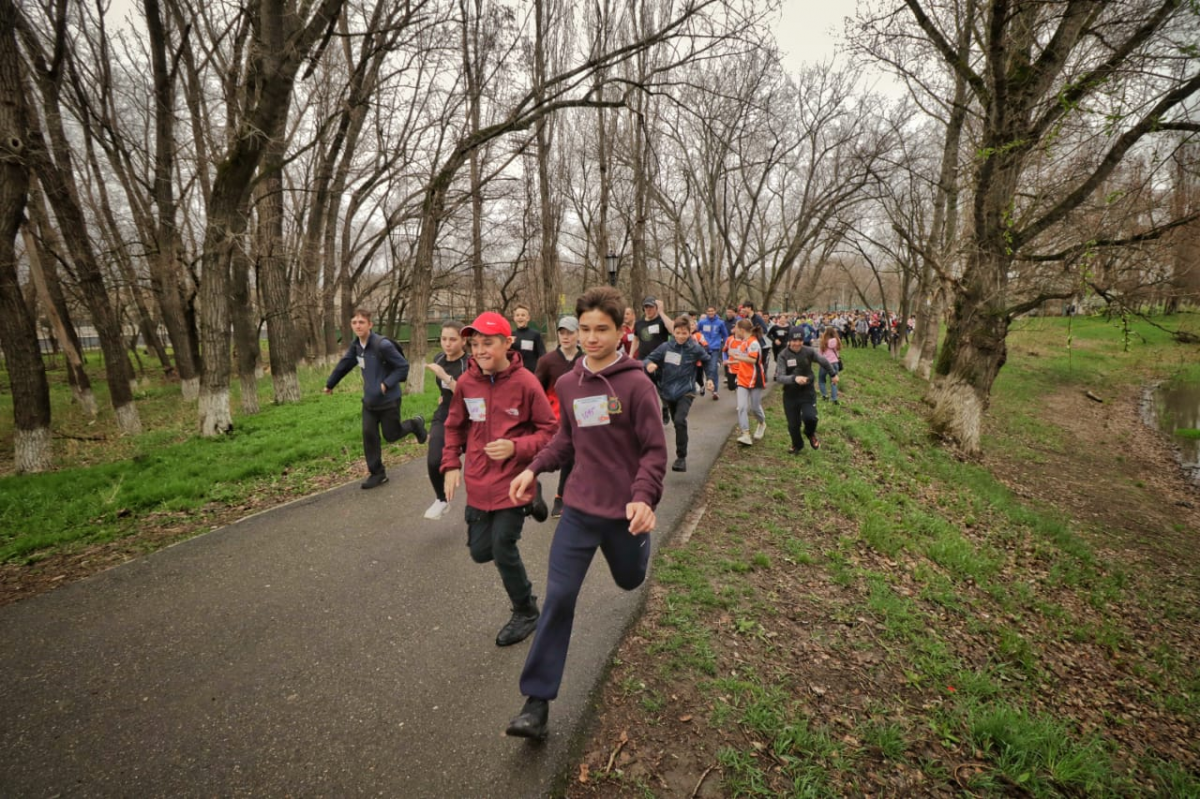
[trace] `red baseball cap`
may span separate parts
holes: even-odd
[[[461,332],[464,337],[476,333],[486,336],[512,336],[511,327],[507,319],[499,313],[493,312],[483,312],[471,324],[464,327]]]

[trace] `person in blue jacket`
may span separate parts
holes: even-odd
[[[372,332],[371,313],[364,309],[355,309],[350,324],[356,337],[327,380],[324,393],[331,394],[335,386],[356,366],[360,368],[363,378],[362,421],[363,448],[370,476],[360,485],[364,489],[370,489],[387,482],[388,478],[382,460],[381,427],[384,439],[391,443],[412,432],[420,444],[424,444],[427,437],[423,416],[418,415],[400,422],[401,393],[400,383],[407,379],[410,364],[391,341]]]
[[[715,306],[708,306],[705,315],[698,320],[698,326],[707,344],[709,359],[705,366],[705,372],[710,382],[714,387],[712,391],[712,398],[715,402],[719,397],[715,387],[719,378],[719,371],[721,359],[719,354],[731,333],[725,322],[717,313]]]
[[[672,466],[672,471],[685,472],[688,443],[687,417],[695,395],[695,365],[702,362],[706,367],[710,359],[710,353],[692,337],[690,331],[691,319],[683,314],[673,324],[673,338],[657,348],[645,358],[645,369],[649,376],[659,372],[658,391],[665,410],[674,424],[677,457]],[[706,388],[711,391],[715,389],[713,381],[708,379]]]

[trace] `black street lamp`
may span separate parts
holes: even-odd
[[[619,261],[619,257],[610,249],[605,258],[609,282],[610,287],[616,287],[616,283]]]

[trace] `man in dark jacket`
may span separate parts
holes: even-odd
[[[370,474],[362,484],[362,489],[371,489],[388,481],[382,458],[380,429],[389,444],[412,432],[420,444],[424,444],[427,436],[423,417],[419,415],[400,422],[401,394],[400,383],[407,379],[409,363],[391,341],[371,332],[372,324],[370,311],[356,308],[350,324],[356,337],[327,380],[324,392],[330,394],[339,381],[357,365],[363,375],[362,428],[364,454]]]
[[[814,349],[804,344],[805,332],[802,327],[792,327],[788,344],[777,359],[774,380],[783,386],[783,403],[792,445],[788,452],[799,455],[804,445],[801,430],[813,449],[820,449],[820,444],[816,434],[818,419],[816,405],[815,380],[812,364],[816,363],[834,375],[831,379],[836,384],[838,378],[830,363]]]
[[[694,380],[696,363],[707,364],[710,358],[709,352],[690,336],[690,318],[683,314],[673,323],[673,339],[661,345],[645,358],[645,371],[652,376],[659,371],[658,390],[664,409],[674,422],[677,458],[671,467],[673,471],[686,472],[686,460],[688,448],[688,436],[687,417],[695,396]],[[706,387],[709,391],[714,390],[713,380],[708,379]]]

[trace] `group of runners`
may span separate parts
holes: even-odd
[[[750,447],[767,432],[761,398],[770,378],[781,385],[792,453],[817,447],[817,389],[836,403],[840,345],[834,324],[810,328],[776,316],[768,323],[748,301],[721,318],[715,307],[666,319],[661,302],[646,296],[640,319],[614,288],[601,287],[588,290],[576,301],[575,313],[558,319],[555,348],[549,352],[525,305],[515,307],[512,324],[501,313],[483,312],[469,326],[447,321],[440,333],[441,351],[427,367],[437,380],[441,397],[428,429],[420,415],[401,422],[399,384],[407,378],[409,366],[397,344],[373,332],[370,311],[357,309],[351,322],[356,336],[326,382],[326,394],[357,365],[363,374],[363,440],[369,475],[362,487],[367,490],[388,481],[380,453],[380,437],[392,442],[412,432],[420,444],[428,442],[427,469],[435,497],[424,518],[443,519],[460,487],[466,490],[465,518],[470,556],[476,563],[494,562],[512,613],[495,638],[496,646],[510,646],[535,635],[519,681],[525,704],[505,729],[508,735],[540,739],[548,734],[549,703],[557,697],[564,670],[579,590],[597,549],[603,552],[616,585],[632,591],[645,580],[657,505],[662,496],[668,458],[664,426],[675,426],[674,472],[687,471],[689,410],[699,396],[719,400],[721,384],[736,397],[738,443]],[[521,557],[518,543],[527,516],[539,521],[558,517],[541,608]],[[538,476],[558,472],[552,506],[545,502]]]

